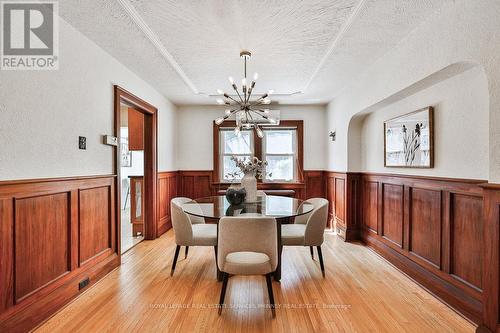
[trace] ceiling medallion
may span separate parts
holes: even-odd
[[[230,95],[219,89],[217,91],[218,95],[221,95],[225,98],[218,98],[216,102],[220,105],[226,105],[229,107],[225,111],[225,115],[215,120],[216,125],[220,125],[226,120],[233,115],[235,116],[236,124],[234,131],[235,135],[240,136],[243,129],[255,129],[257,136],[263,138],[263,132],[259,125],[261,124],[270,125],[277,125],[280,120],[270,116],[270,110],[264,106],[271,104],[270,96],[274,90],[269,91],[256,99],[251,100],[258,75],[256,72],[251,83],[248,87],[247,80],[247,61],[251,56],[250,51],[242,50],[240,56],[244,62],[244,76],[241,83],[241,94],[232,77],[228,78],[236,94]],[[279,111],[272,111],[274,113]]]

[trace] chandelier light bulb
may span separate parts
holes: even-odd
[[[263,104],[267,105],[271,103],[271,100],[267,98],[263,100],[262,103]]]
[[[273,118],[268,118],[269,123],[274,124],[276,124],[276,120]]]
[[[257,136],[260,138],[263,138],[264,135],[262,130],[257,126],[256,129]]]
[[[217,104],[221,105],[225,104],[224,100],[220,98],[219,98],[216,100]]]
[[[274,94],[275,91],[272,89],[271,88],[268,92],[268,95],[270,95]]]
[[[220,89],[217,89],[217,93],[220,95],[224,95],[224,91]]]
[[[245,126],[246,129],[250,129],[251,127],[252,126],[248,123],[246,123]]]
[[[226,109],[225,112],[225,114],[229,116],[231,114],[231,110],[230,109]]]
[[[270,110],[269,109],[265,109],[262,111],[266,114],[269,114],[270,112]]]
[[[224,117],[219,117],[221,118],[217,118],[215,121],[216,125],[221,125],[224,121]]]
[[[247,86],[247,82],[246,78],[243,78],[242,81],[242,86],[245,87]]]
[[[229,76],[228,79],[232,86],[234,84],[234,80],[233,77]]]
[[[253,78],[254,81],[257,81],[259,76],[259,74],[258,73],[254,73]]]

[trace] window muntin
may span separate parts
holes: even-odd
[[[235,135],[232,128],[221,128],[219,132],[220,152],[220,179],[224,182],[229,182],[241,179],[242,176],[234,179],[227,174],[240,171],[230,157],[235,156],[239,158],[249,159],[255,155],[254,150],[254,137],[251,130],[245,130],[241,131],[241,135],[239,137]]]

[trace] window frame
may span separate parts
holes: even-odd
[[[222,182],[226,183],[230,183],[232,181],[224,179],[223,170],[224,170],[223,165],[224,157],[229,156],[245,157],[248,156],[252,158],[255,148],[256,143],[252,131],[243,129],[242,132],[247,131],[250,133],[250,154],[226,154],[224,147],[224,142],[221,138],[224,132],[231,132],[234,128],[221,125],[218,132],[219,138],[219,164],[221,167],[219,171],[219,178]]]
[[[259,183],[274,184],[304,184],[303,151],[303,120],[281,120],[279,125],[265,126],[263,127],[269,127],[273,129],[288,128],[296,128],[296,146],[297,166],[294,171],[297,173],[294,181],[289,182],[281,181],[258,180]],[[213,177],[212,175],[215,184],[228,184],[230,183],[221,179],[221,172],[220,168],[222,167],[220,149],[220,130],[229,127],[233,128],[237,125],[235,121],[225,121],[219,126],[216,125],[214,120],[213,125]],[[263,160],[263,140],[256,135],[255,130],[252,129],[254,150],[254,155],[261,160]]]
[[[298,130],[296,127],[274,126],[261,126],[265,136],[266,131],[295,131],[293,138],[294,140],[293,145],[295,149],[294,154],[284,153],[266,153],[267,140],[261,139],[262,149],[262,161],[266,161],[268,156],[287,157],[293,157],[293,181],[288,181],[284,179],[277,179],[273,180],[267,178],[267,172],[265,177],[261,182],[270,183],[293,183],[298,181],[300,172],[299,170],[298,159]]]

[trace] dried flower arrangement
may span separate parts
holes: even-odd
[[[421,132],[425,127],[423,123],[417,123],[415,129],[412,131],[403,124],[402,127],[404,144],[404,148],[403,153],[404,151],[406,165],[412,165],[415,159],[416,152],[420,147],[420,140]]]
[[[235,156],[232,156],[231,159],[240,170],[230,173],[225,176],[228,178],[232,178],[234,179],[241,178],[244,174],[251,173],[259,179],[263,179],[266,173],[266,166],[268,165],[267,161],[260,161],[257,157],[253,157],[250,159],[246,159],[244,158],[240,159]],[[268,176],[272,176],[271,172]]]

